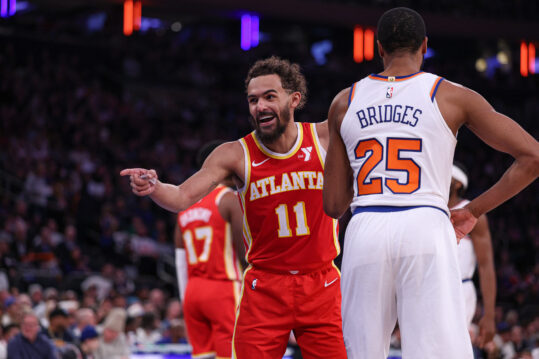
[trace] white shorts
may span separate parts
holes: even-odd
[[[465,316],[468,327],[471,323],[475,314],[477,301],[477,296],[475,287],[473,281],[469,280],[462,284],[463,294],[465,306]]]
[[[465,320],[461,278],[457,258],[457,244],[455,234],[447,215],[442,210],[426,207],[417,207],[410,210],[382,212],[363,212],[354,215],[348,225],[345,238],[341,280],[343,301],[342,305],[343,331],[348,358],[386,359],[388,354],[391,334],[398,318],[401,333],[403,358],[410,359],[440,358],[455,359],[473,358],[472,348]]]

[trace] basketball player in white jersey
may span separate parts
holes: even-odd
[[[476,290],[472,280],[476,266],[479,270],[479,280],[483,303],[483,312],[479,324],[479,344],[482,346],[492,340],[495,333],[495,320],[494,316],[496,291],[496,279],[493,258],[492,243],[486,215],[484,214],[479,217],[475,226],[470,233],[463,237],[458,246],[457,253],[462,281],[462,287],[464,299],[466,323],[470,325],[475,314],[477,299]],[[448,205],[451,210],[461,208],[471,202],[462,197],[468,186],[468,178],[465,168],[458,163],[454,163],[452,169],[452,175]]]
[[[480,216],[512,197],[536,179],[539,173],[539,143],[511,119],[499,113],[478,93],[433,74],[421,72],[421,66],[427,47],[424,22],[419,14],[408,8],[395,8],[385,13],[377,23],[378,50],[385,66],[382,72],[368,76],[337,95],[329,110],[330,145],[327,153],[323,191],[325,212],[336,219],[350,206],[354,214],[346,230],[342,268],[342,312],[344,337],[348,358],[387,359],[391,332],[398,317],[402,338],[402,358],[430,358],[465,359],[474,357],[465,319],[461,280],[457,257],[457,238],[461,238],[471,230]],[[514,157],[515,162],[494,186],[461,209],[449,212],[448,205],[450,180],[457,130],[464,124],[489,145]]]

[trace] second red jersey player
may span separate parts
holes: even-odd
[[[186,258],[188,279],[183,301],[184,314],[189,340],[193,348],[192,354],[194,358],[212,357],[231,358],[231,345],[236,305],[238,301],[242,274],[233,240],[231,224],[233,215],[239,217],[236,226],[241,227],[241,215],[236,194],[228,187],[218,186],[215,190],[186,210],[179,213],[177,219],[178,228],[177,239],[180,238],[178,247],[185,248],[185,254],[178,253]]]

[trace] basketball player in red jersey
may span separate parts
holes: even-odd
[[[236,307],[238,303],[242,273],[239,261],[245,254],[242,239],[242,211],[236,194],[228,186],[218,185],[212,192],[196,203],[178,214],[175,235],[177,272],[181,299],[183,303],[184,315],[193,358],[230,358]],[[222,141],[214,141],[203,147],[196,158],[200,167],[205,159]]]
[[[124,169],[120,174],[129,175],[133,192],[140,196],[148,195],[163,208],[173,211],[185,209],[203,197],[224,180],[234,180],[239,190],[244,213],[244,235],[249,266],[245,272],[233,339],[233,357],[242,359],[261,358],[281,358],[285,351],[290,331],[294,332],[304,358],[347,358],[342,335],[340,274],[332,262],[339,252],[336,221],[324,214],[322,207],[323,163],[329,139],[327,122],[312,124],[294,122],[294,111],[303,106],[306,100],[306,83],[298,65],[273,57],[255,63],[249,71],[246,81],[247,99],[255,131],[242,139],[221,145],[209,156],[200,170],[179,186],[159,182],[155,171],[140,168]]]

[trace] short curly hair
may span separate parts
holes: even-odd
[[[265,59],[256,61],[249,70],[245,82],[245,86],[246,90],[252,79],[261,76],[275,74],[279,76],[284,89],[290,92],[299,92],[301,95],[301,99],[297,109],[301,109],[305,104],[307,100],[307,83],[299,65],[273,55],[272,57]]]
[[[401,51],[408,52],[416,52],[420,47],[426,35],[426,31],[425,24],[420,14],[410,8],[402,7],[398,7],[387,11],[379,19],[377,27],[377,37],[385,51],[389,54]]]

